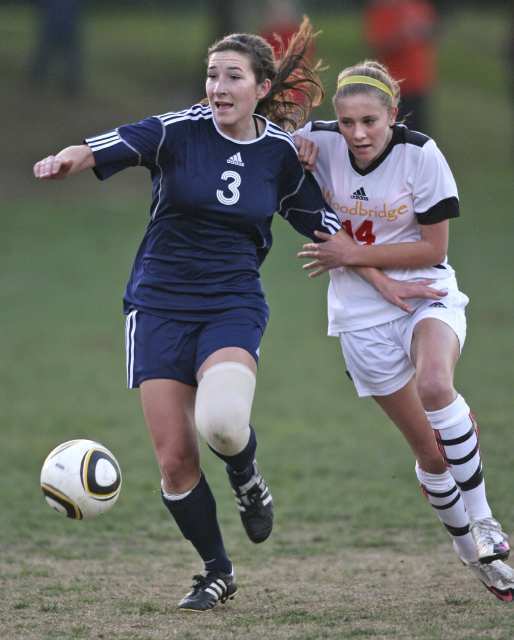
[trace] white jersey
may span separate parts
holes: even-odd
[[[417,241],[421,239],[420,225],[435,223],[460,215],[456,183],[447,162],[433,140],[402,125],[395,125],[390,143],[381,155],[366,169],[359,169],[340,132],[336,121],[328,122],[310,122],[296,133],[315,142],[320,149],[314,174],[321,187],[325,200],[336,213],[343,227],[358,242],[370,244],[386,244]],[[358,330],[384,323],[402,316],[405,312],[385,300],[376,289],[350,268],[341,267],[330,271],[328,302],[329,335],[338,335],[342,332]],[[400,280],[428,278],[440,281],[437,286],[441,288],[456,288],[455,274],[446,259],[440,264],[425,268],[383,270],[388,276]]]

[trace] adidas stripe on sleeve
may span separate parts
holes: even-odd
[[[149,117],[137,123],[126,125],[105,133],[85,139],[85,143],[91,148],[95,158],[95,173],[99,179],[103,180],[127,167],[142,165],[150,168],[156,164],[157,160],[165,134],[165,130],[160,120],[155,117]]]

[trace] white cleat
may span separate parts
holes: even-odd
[[[509,557],[510,548],[507,534],[503,532],[500,524],[494,518],[490,517],[470,522],[470,531],[477,547],[480,562],[486,564],[496,560],[505,560]]]
[[[458,553],[455,543],[453,548],[457,553],[462,563],[471,570],[471,571],[490,592],[497,598],[505,602],[512,602],[514,599],[514,570],[507,564],[500,560],[494,560],[488,563],[484,564],[479,561],[469,561],[462,558]]]

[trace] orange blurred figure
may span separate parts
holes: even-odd
[[[302,16],[294,0],[269,0],[266,4],[267,8],[266,19],[262,28],[260,34],[273,48],[275,59],[279,60],[287,49],[291,39],[297,31],[302,21]],[[305,96],[299,91],[292,90],[289,97],[294,102],[301,104],[305,104]],[[307,55],[307,59],[313,60],[314,54],[314,43],[312,42]]]
[[[428,98],[436,82],[437,51],[436,40],[438,17],[434,7],[428,0],[375,0],[369,3],[364,13],[365,36],[374,56],[387,67],[392,76],[401,82],[402,100],[400,106],[400,120],[403,116],[409,128],[426,132],[430,130]]]
[[[262,29],[260,35],[265,38],[272,47],[276,58],[279,58],[281,54],[281,45],[286,49],[292,37],[297,31],[301,21],[301,17],[294,3],[289,0],[269,0],[267,3],[268,10],[266,20]]]

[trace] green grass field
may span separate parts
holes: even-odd
[[[253,420],[259,435],[259,462],[272,488],[276,506],[276,530],[268,543],[253,547],[244,536],[221,463],[204,449],[203,465],[215,493],[226,542],[238,570],[240,594],[234,602],[198,618],[178,613],[174,607],[200,566],[190,546],[182,540],[160,503],[158,473],[135,393],[124,389],[124,353],[121,296],[130,265],[146,223],[149,189],[144,172],[131,171],[102,185],[90,174],[65,183],[35,184],[30,175],[32,163],[45,154],[122,121],[188,104],[174,90],[192,70],[194,56],[202,58],[203,21],[191,40],[192,54],[185,56],[175,36],[191,29],[191,16],[173,17],[167,30],[154,15],[138,51],[126,44],[142,24],[135,12],[120,22],[108,14],[90,17],[88,32],[94,34],[89,90],[79,103],[32,94],[21,78],[31,35],[30,15],[24,9],[0,9],[0,35],[7,55],[0,58],[0,70],[11,89],[2,104],[8,160],[2,182],[3,220],[1,260],[2,324],[0,382],[1,463],[0,576],[0,635],[7,640],[87,640],[228,639],[316,640],[321,639],[510,640],[514,626],[514,608],[495,600],[459,565],[450,548],[449,540],[419,492],[408,447],[371,401],[359,401],[345,375],[337,341],[325,336],[325,279],[308,281],[294,255],[303,240],[278,219],[275,224],[275,247],[262,272],[273,315],[263,344]],[[506,77],[499,50],[506,19],[504,15],[463,13],[446,23],[441,44],[441,81],[434,103],[438,141],[456,172],[461,194],[462,218],[452,223],[450,260],[458,272],[462,289],[470,296],[468,341],[458,372],[458,385],[479,418],[490,501],[507,531],[514,532],[512,485],[514,460],[513,405],[513,297],[512,136]],[[49,510],[39,490],[39,469],[46,454],[58,443],[76,437],[96,438],[112,449],[121,463],[125,483],[117,506],[96,521],[72,522]],[[364,55],[357,15],[325,17],[316,22],[323,30],[318,51],[331,66],[326,79],[330,87],[338,68]],[[140,68],[149,60],[156,62],[151,77],[144,78]],[[128,65],[142,82],[127,78]],[[174,60],[169,83],[167,57]],[[327,106],[316,115],[331,117]],[[107,42],[115,32],[112,54]],[[479,64],[470,63],[478,49]]]

